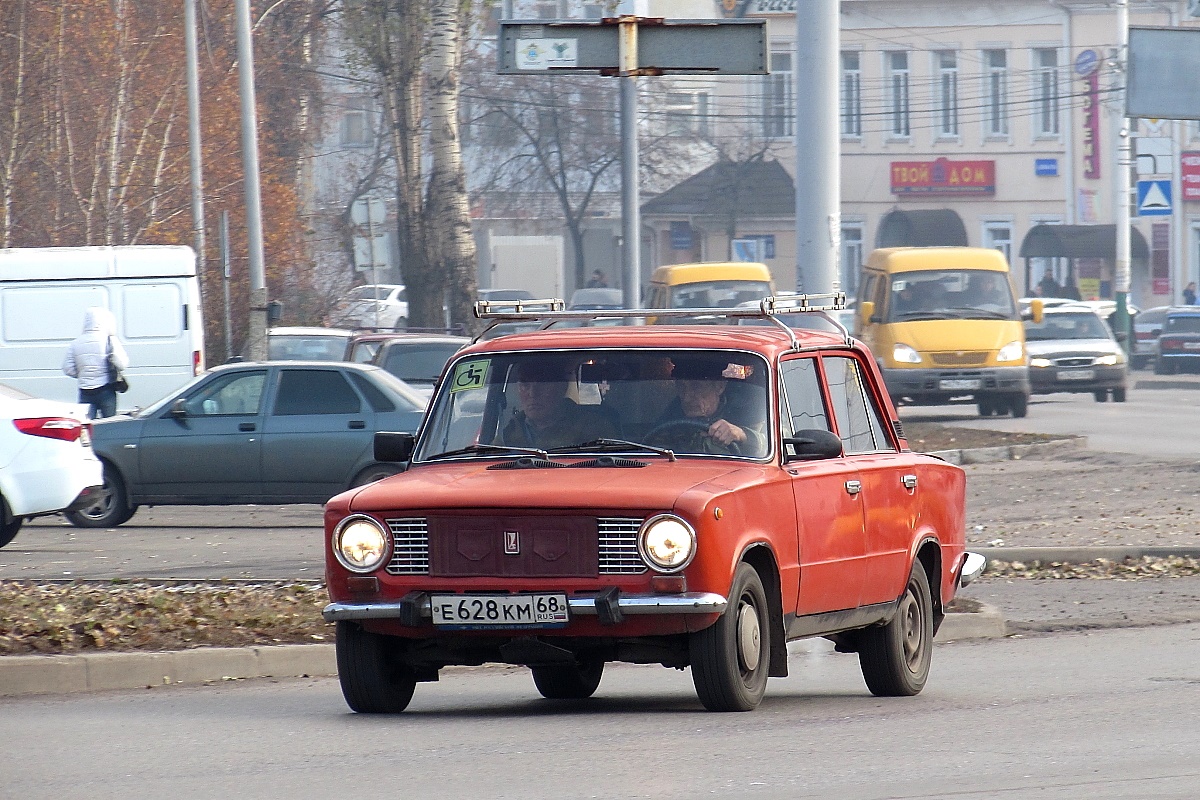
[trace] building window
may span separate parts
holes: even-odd
[[[1004,136],[1008,135],[1007,84],[1008,79],[1006,51],[1001,49],[984,51],[985,83],[984,93],[985,97],[985,133],[991,136]]]
[[[790,52],[772,52],[770,58],[770,74],[763,77],[763,107],[762,116],[763,124],[762,133],[766,138],[791,136],[794,123],[792,79],[792,56]]]
[[[364,95],[350,95],[343,98],[344,103],[340,126],[340,136],[341,144],[348,147],[364,147],[369,146],[374,142],[374,137],[370,122],[371,101],[369,97]]]
[[[841,228],[840,279],[841,289],[847,296],[852,298],[857,296],[858,290],[857,280],[863,261],[863,228],[861,223],[844,223]]]
[[[664,111],[665,123],[665,134],[669,136],[704,136],[708,135],[709,97],[708,92],[671,92],[666,94],[666,102]]]
[[[909,85],[908,54],[904,51],[887,52],[889,100],[888,113],[890,125],[890,134],[894,137],[909,137],[910,131],[909,102],[910,104]]]
[[[1034,50],[1035,70],[1035,114],[1036,134],[1040,136],[1058,136],[1060,132],[1060,102],[1058,80],[1058,55],[1054,47]]]
[[[985,221],[983,231],[983,247],[999,250],[1003,253],[1006,261],[1011,265],[1012,238],[1011,222],[1003,221],[997,221],[991,222]]]
[[[605,16],[603,4],[593,3],[585,3],[583,7],[584,17],[587,19],[599,19]]]
[[[845,137],[862,137],[861,84],[860,56],[858,52],[842,51],[841,57],[841,134]]]
[[[935,56],[937,68],[937,129],[940,136],[959,136],[958,110],[958,77],[957,56],[954,51],[936,51]]]

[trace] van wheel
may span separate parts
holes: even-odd
[[[907,585],[896,612],[889,623],[863,630],[859,649],[860,667],[869,690],[876,696],[914,696],[922,690],[929,674],[933,644],[933,612],[930,586],[922,563],[918,561],[913,565]]]
[[[1028,402],[1028,397],[1022,394],[1017,394],[1009,398],[1008,403],[1008,407],[1013,418],[1023,418],[1027,416]]]
[[[766,595],[760,576],[752,566],[742,562],[736,571],[727,608],[715,624],[691,635],[689,642],[692,678],[699,698],[708,711],[748,711],[758,706],[765,692],[770,661],[770,625]]]
[[[97,501],[91,505],[75,511],[65,513],[64,517],[72,524],[78,527],[95,528],[106,528],[119,526],[130,519],[137,509],[137,505],[129,506],[127,499],[127,491],[121,478],[112,467],[106,464],[103,471],[104,479],[103,488]]]

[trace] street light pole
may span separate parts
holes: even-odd
[[[1116,138],[1116,168],[1114,178],[1115,254],[1114,275],[1116,307],[1113,316],[1113,329],[1124,334],[1122,347],[1129,353],[1131,326],[1128,308],[1128,296],[1131,280],[1131,229],[1130,174],[1132,161],[1131,154],[1131,120],[1125,116],[1126,99],[1125,95],[1128,79],[1128,51],[1129,33],[1128,0],[1117,0],[1118,47],[1116,55],[1117,83],[1116,116],[1114,126]]]
[[[257,134],[256,100],[254,81],[254,70],[249,0],[236,0],[237,43],[244,175],[250,286],[250,307],[247,343],[247,355],[250,360],[261,361],[267,358],[267,294],[265,274]]]
[[[203,194],[203,184],[199,89],[195,0],[184,0],[186,60],[190,174],[194,244],[197,260],[197,273],[203,296],[205,286],[206,230]]]

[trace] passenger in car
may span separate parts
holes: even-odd
[[[502,432],[502,445],[548,449],[578,444],[600,438],[616,438],[617,432],[611,420],[596,407],[580,405],[567,396],[568,385],[572,379],[572,369],[565,360],[525,360],[516,367],[517,396],[521,407],[504,426]]]
[[[647,435],[648,443],[666,446],[679,451],[742,455],[759,458],[766,454],[766,411],[765,394],[760,387],[745,383],[751,368],[710,357],[677,358],[672,373],[678,396],[667,408],[657,425]],[[736,390],[730,391],[730,383],[739,383]],[[734,394],[744,395],[735,399]]]

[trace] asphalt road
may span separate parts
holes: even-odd
[[[0,700],[0,735],[6,743],[0,797],[28,799],[153,797],[205,800],[215,797],[298,798],[397,796],[443,800],[447,798],[840,798],[844,800],[894,798],[1042,800],[1046,798],[1195,798],[1200,775],[1200,730],[1188,710],[1200,703],[1200,624],[938,645],[928,688],[916,698],[875,698],[866,691],[854,656],[834,654],[820,641],[791,655],[792,677],[772,680],[761,708],[741,715],[703,712],[686,673],[657,667],[618,666],[607,671],[596,698],[580,703],[538,699],[527,670],[501,667],[447,670],[438,684],[420,684],[409,712],[388,718],[350,715],[333,679],[302,679]]]

